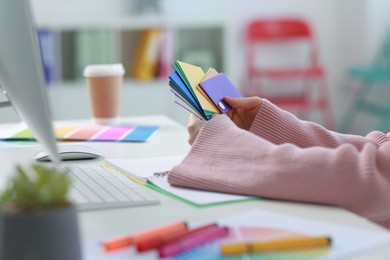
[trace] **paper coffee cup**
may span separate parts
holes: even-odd
[[[95,64],[86,66],[83,74],[86,79],[88,88],[90,110],[92,117],[97,124],[114,124],[118,122],[119,118],[119,114],[121,91],[123,83],[123,76],[125,72],[124,68],[122,64]]]

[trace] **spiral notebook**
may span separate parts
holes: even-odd
[[[194,206],[208,206],[218,204],[220,203],[233,202],[258,199],[259,198],[245,196],[198,190],[172,186],[168,183],[166,174],[168,170],[177,165],[184,159],[185,155],[176,155],[178,156],[157,157],[153,158],[131,159],[107,159],[106,162],[116,168],[120,170],[130,178],[139,183],[150,187],[151,188],[168,195],[175,197]]]

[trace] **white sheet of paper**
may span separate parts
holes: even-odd
[[[162,189],[174,195],[191,202],[200,205],[233,201],[248,199],[252,197],[214,192],[212,192],[171,186],[168,182],[166,177],[155,177],[152,175],[156,172],[167,171],[176,165],[177,165],[184,159],[185,155],[162,157],[136,159],[107,159],[106,162],[129,174],[130,177],[136,178],[140,181],[145,182],[147,180]]]

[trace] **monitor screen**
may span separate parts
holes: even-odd
[[[50,156],[52,161],[59,162],[56,143],[51,118],[46,88],[44,81],[42,65],[38,45],[36,29],[32,21],[32,15],[29,0],[0,0],[0,85],[5,91],[13,106],[21,118],[28,126]]]

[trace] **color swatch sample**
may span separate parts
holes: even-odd
[[[174,259],[198,259],[201,255],[201,259],[227,259],[231,260],[246,259],[264,259],[268,260],[281,259],[317,259],[324,255],[328,252],[329,248],[322,248],[299,250],[294,250],[279,252],[259,253],[255,253],[243,255],[229,256],[221,256],[219,249],[219,245],[224,242],[241,241],[264,241],[281,238],[296,237],[303,236],[303,235],[285,230],[262,227],[238,227],[229,227],[229,236],[225,239],[204,245],[186,252],[174,257]]]
[[[63,139],[70,140],[91,140],[97,134],[105,130],[105,127],[104,126],[92,125],[91,126],[78,128],[69,134],[65,135],[63,138]]]
[[[146,142],[159,128],[159,126],[147,126],[133,125],[113,126],[91,125],[86,125],[82,126],[56,126],[54,130],[58,141],[89,141],[112,142]],[[29,129],[26,128],[22,129],[17,129],[7,135],[0,135],[0,140],[13,141],[31,141],[35,140],[33,133]]]
[[[205,74],[201,67],[179,61],[177,61],[172,65],[175,71],[169,75],[169,85],[174,96],[174,100],[177,104],[193,114],[202,120],[209,120],[212,116],[214,114],[226,113],[232,109],[223,99],[225,96],[234,97],[242,97],[240,93],[230,81],[223,73],[219,73],[213,68],[209,68]]]
[[[110,128],[103,132],[96,135],[94,140],[104,141],[111,140],[117,140],[124,136],[130,129],[133,129],[130,127],[110,127]]]
[[[226,113],[232,109],[229,104],[228,104],[222,99],[226,96],[231,97],[242,97],[240,93],[230,81],[222,72],[220,74],[212,78],[202,82],[201,81],[199,85],[203,91],[220,111],[222,113]]]

